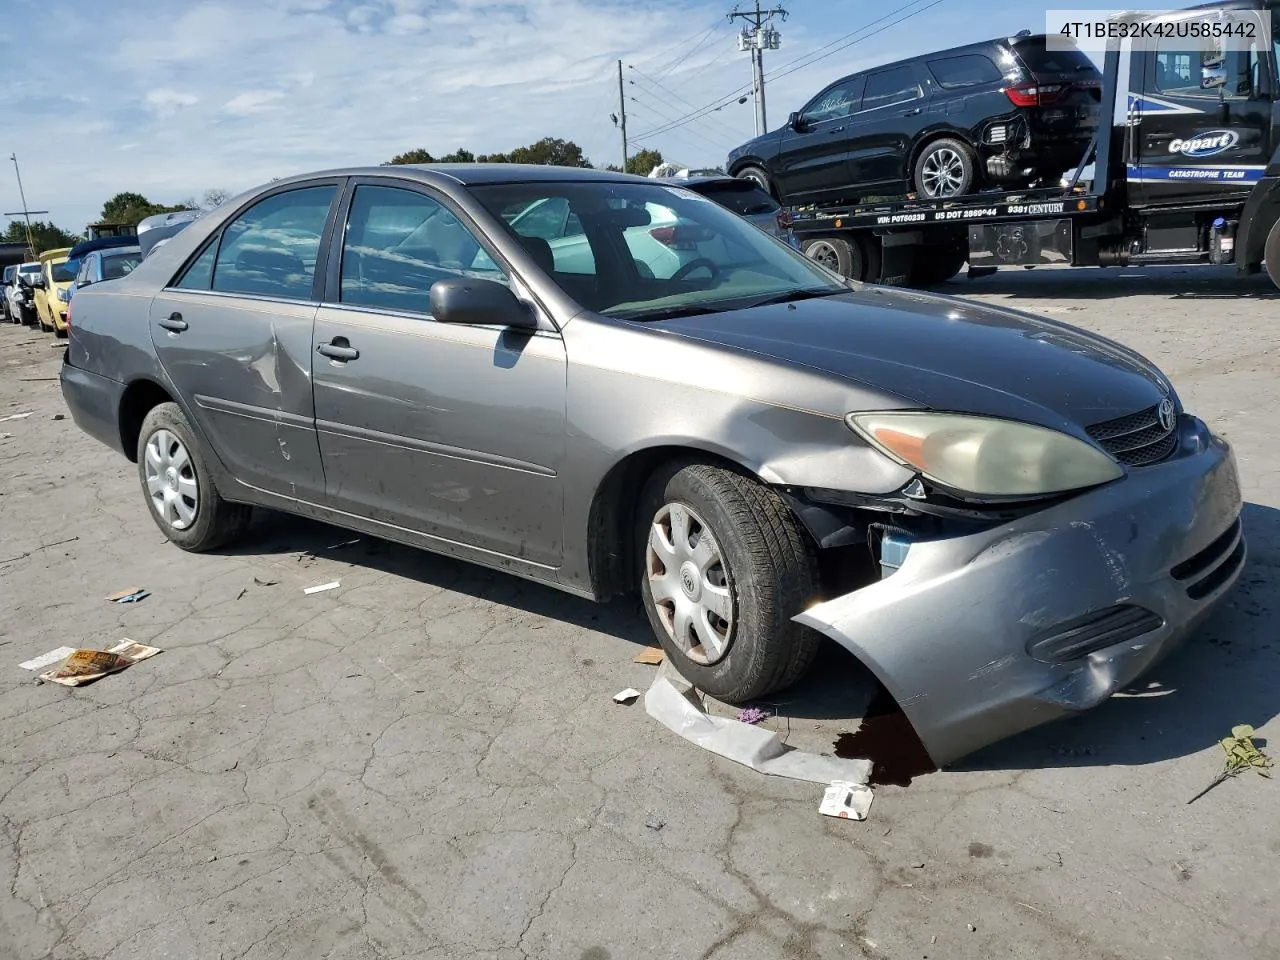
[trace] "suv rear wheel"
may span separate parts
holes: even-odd
[[[913,182],[916,191],[920,196],[931,199],[941,199],[961,196],[970,192],[974,184],[976,164],[973,152],[967,144],[953,138],[945,138],[928,143],[915,162]]]

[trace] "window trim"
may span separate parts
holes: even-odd
[[[271,302],[308,303],[318,304],[323,287],[323,279],[327,266],[327,256],[336,220],[336,212],[341,206],[351,178],[339,176],[281,184],[253,196],[225,216],[210,235],[190,254],[164,287],[163,292],[211,295],[222,297],[240,297]],[[281,194],[325,186],[336,187],[321,235],[309,298],[285,297],[267,294],[243,293],[216,290],[212,287],[222,240],[228,227],[256,205]],[[213,268],[210,274],[210,288],[185,288],[178,286],[197,261],[211,248],[215,246]]]
[[[349,227],[350,210],[358,187],[366,186],[405,190],[440,204],[466,228],[493,262],[504,272],[508,280],[517,282],[527,297],[537,303],[539,314],[546,314],[545,310],[510,262],[495,246],[484,231],[447,193],[429,184],[396,176],[363,175],[349,179],[334,218],[334,228],[328,242],[326,272],[318,302],[327,308],[386,315],[438,323],[429,310],[415,311],[346,302],[341,301],[341,269],[343,248]],[[480,325],[485,329],[508,329],[497,325]]]
[[[801,110],[799,114],[800,118],[811,127],[836,120],[845,120],[861,112],[864,93],[868,74],[853,74],[840,79],[830,84],[813,97]],[[849,83],[854,84],[857,95],[855,105],[843,116],[818,119],[807,117],[808,111],[832,91],[841,86]]]

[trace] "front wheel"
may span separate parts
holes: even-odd
[[[778,199],[769,176],[762,168],[754,166],[748,166],[740,170],[736,175],[739,178],[751,180],[759,185],[759,186],[776,199]]]
[[[201,552],[227,545],[240,537],[248,527],[252,512],[249,507],[224,501],[210,474],[196,438],[181,409],[175,402],[158,404],[145,416],[139,436],[137,454],[140,481],[153,520],[168,539],[186,551]]]
[[[806,672],[816,654],[821,636],[791,620],[819,593],[816,553],[783,501],[771,489],[733,471],[698,463],[672,464],[650,479],[642,495],[637,545],[642,557],[641,593],[652,628],[673,665],[688,680],[709,695],[733,704],[748,701],[791,685]]]

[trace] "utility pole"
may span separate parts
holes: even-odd
[[[622,173],[627,173],[628,153],[628,146],[626,120],[625,93],[622,60],[618,60],[618,76],[620,111],[620,124],[622,143]],[[618,122],[617,117],[614,122]]]
[[[15,216],[20,212],[25,218],[28,247],[33,259],[37,256],[31,226],[31,213],[47,215],[48,211],[31,211],[27,207],[16,154],[11,154],[11,159],[14,165],[23,209],[19,212],[5,213],[4,216]]]
[[[781,35],[777,30],[768,25],[775,15],[785,20],[788,14],[784,8],[761,9],[760,0],[754,0],[754,10],[740,11],[736,7],[727,15],[730,21],[741,19],[747,22],[738,38],[739,51],[750,51],[752,57],[755,104],[756,108],[755,129],[756,137],[766,133],[768,128],[766,110],[764,80],[764,49],[775,50],[780,49]]]

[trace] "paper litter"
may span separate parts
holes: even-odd
[[[629,704],[633,702],[640,696],[640,692],[633,688],[628,688],[621,691],[613,697],[614,703],[625,704]]]
[[[336,581],[328,583],[303,589],[305,594],[310,595],[335,589],[340,587],[340,581]]]
[[[834,781],[825,791],[818,810],[823,815],[844,819],[865,820],[873,799],[873,791],[864,784],[845,781]]]
[[[61,666],[40,675],[38,680],[73,687],[87,684],[109,674],[121,671],[142,660],[152,657],[161,652],[159,648],[144,645],[126,639],[107,651],[84,649],[74,650]]]

